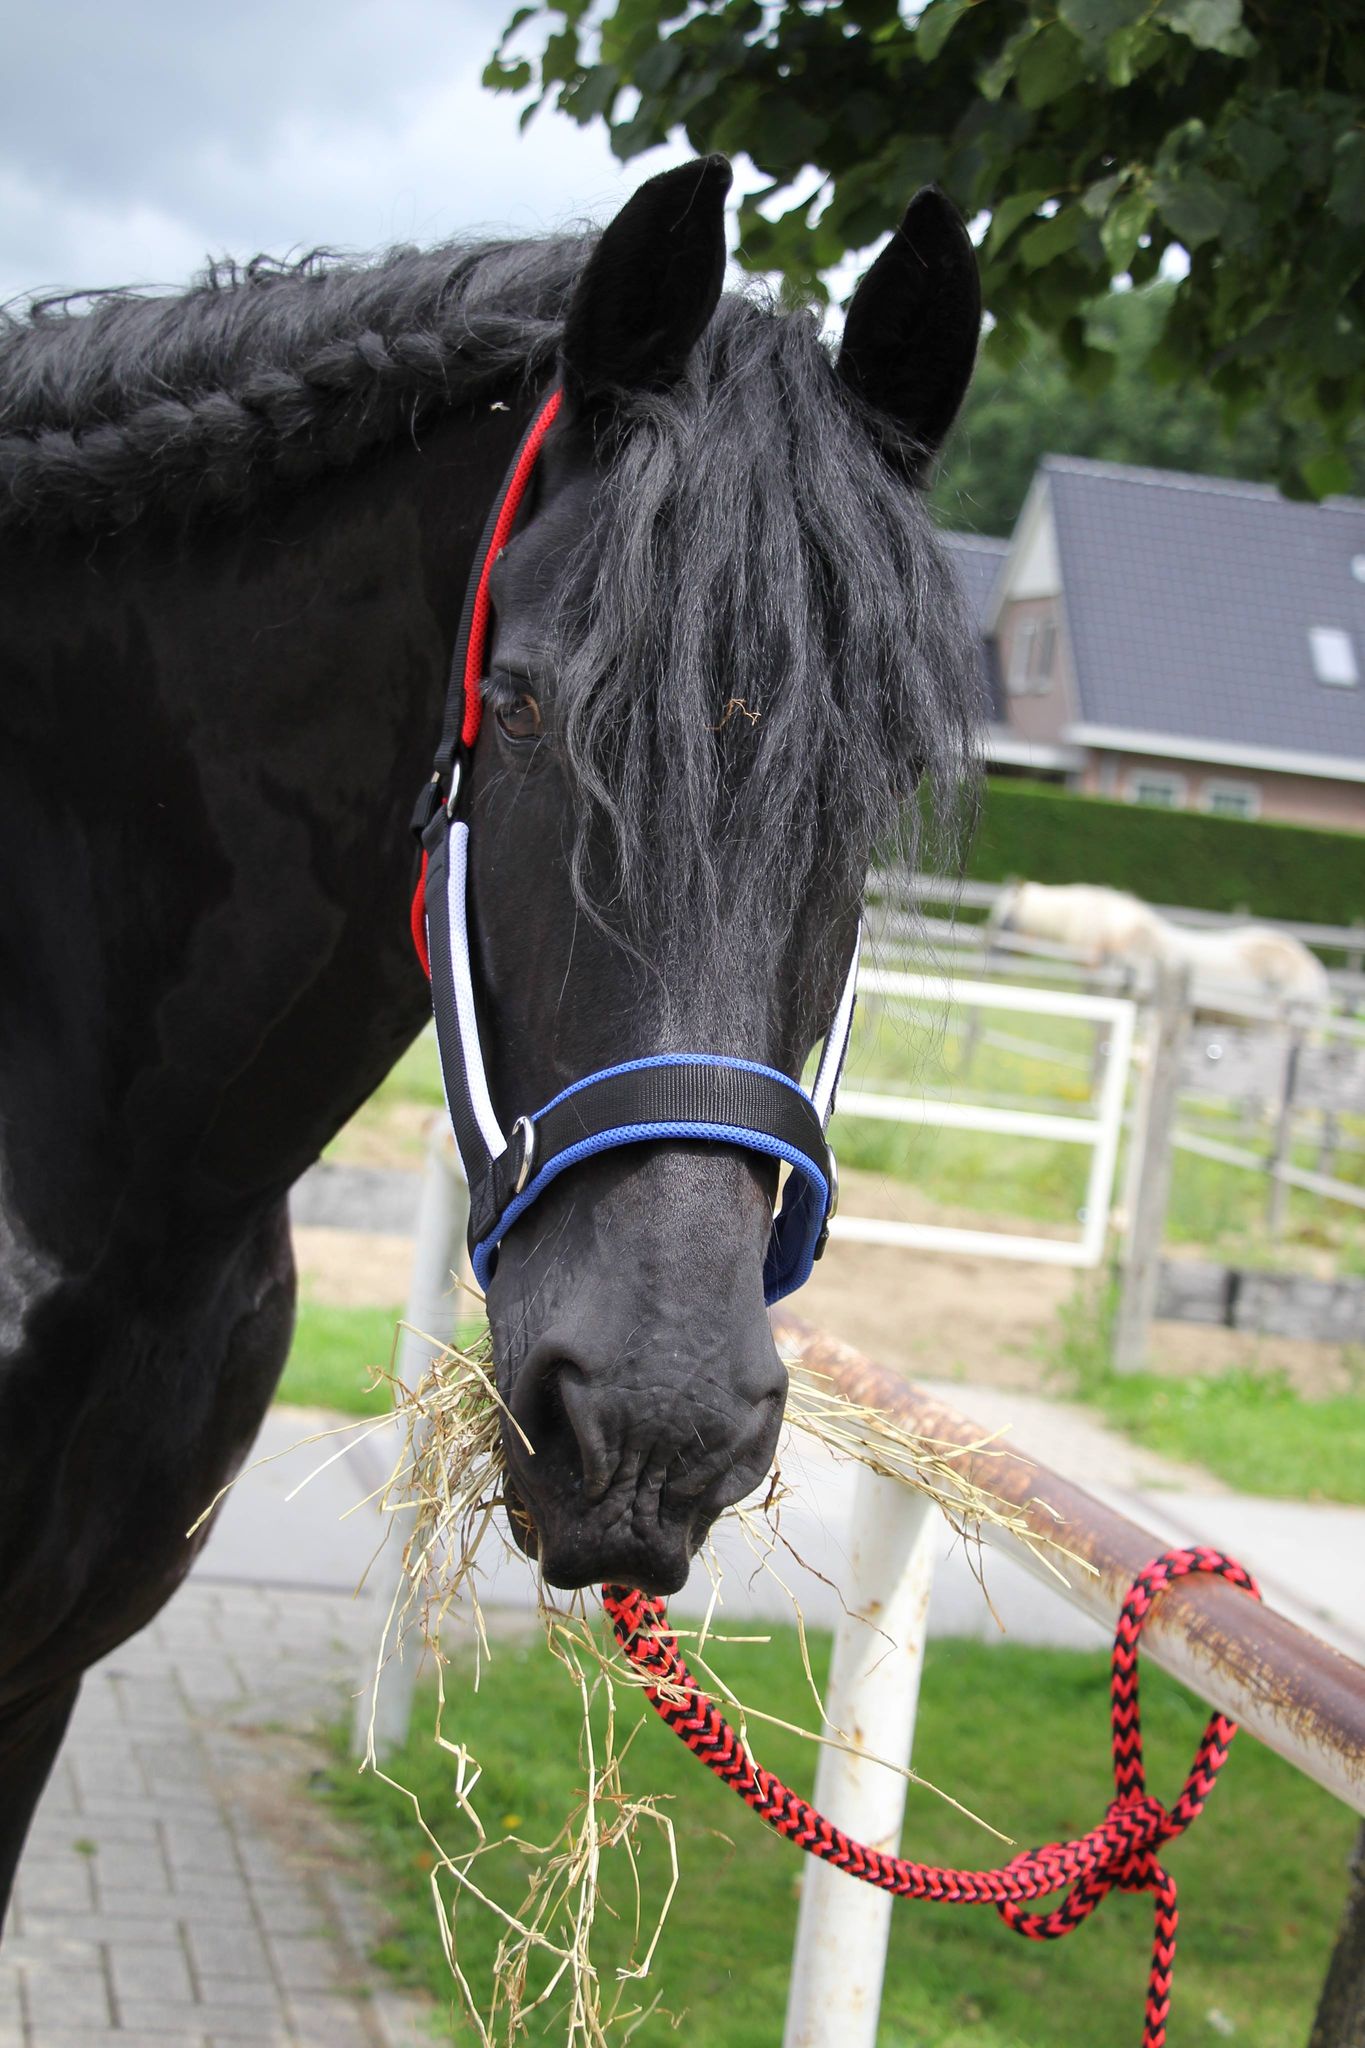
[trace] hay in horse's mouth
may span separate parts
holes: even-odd
[[[582,1797],[553,1842],[535,1845],[482,1825],[472,1800],[480,1770],[465,1746],[442,1732],[449,1715],[441,1627],[452,1611],[474,1634],[476,1687],[491,1649],[478,1597],[479,1553],[491,1530],[506,1544],[495,1514],[502,1508],[524,1553],[534,1562],[537,1536],[508,1473],[503,1430],[520,1430],[496,1391],[487,1340],[470,1351],[449,1350],[433,1362],[416,1390],[394,1386],[405,1429],[405,1446],[380,1500],[385,1511],[408,1518],[402,1583],[391,1609],[375,1674],[367,1765],[410,1800],[430,1858],[433,1899],[450,1969],[482,2043],[523,2039],[531,2009],[562,2000],[568,2048],[602,2048],[627,2038],[660,1998],[641,1995],[679,1876],[672,1822],[656,1799],[627,1794],[620,1774],[626,1743],[616,1747],[617,1698],[643,1682],[592,1622],[584,1593],[554,1598],[540,1582],[540,1613],[548,1644],[583,1701]],[[791,1360],[788,1422],[837,1453],[931,1496],[978,1559],[981,1528],[993,1522],[1038,1548],[1019,1511],[965,1480],[961,1468],[969,1452],[912,1435],[879,1412],[846,1402],[822,1376]],[[448,1851],[411,1793],[383,1770],[375,1753],[373,1706],[385,1665],[411,1635],[432,1651],[439,1686],[435,1739],[454,1761],[452,1789],[459,1817],[473,1832],[470,1846]],[[638,1887],[638,1851],[651,1831],[663,1838],[672,1878],[655,1912],[638,1914],[630,1967],[604,1975],[593,1962],[593,1937],[603,1856],[619,1850]],[[492,1912],[502,1925],[491,1993],[481,2000],[460,1966],[455,1927],[461,1906]],[[481,1881],[479,1859],[506,1844],[530,1859],[533,1873],[525,1899],[515,1914],[495,1902]],[[740,1699],[706,1660],[720,1594],[719,1568],[709,1552],[714,1594],[705,1621],[688,1643],[689,1662],[752,1729],[773,1719]],[[764,1504],[733,1509],[763,1571],[785,1547],[775,1513],[785,1489],[776,1464]],[[783,1584],[792,1602],[815,1710],[823,1716],[823,1702],[810,1663],[799,1599]],[[605,1736],[596,1736],[589,1714],[595,1699],[607,1703]],[[796,1730],[814,1740],[846,1745],[845,1736]],[[530,1989],[532,1965],[545,1983]]]
[[[510,1470],[505,1470],[502,1484],[502,1503],[512,1538],[525,1557],[534,1563],[539,1557],[540,1542],[539,1533],[533,1518],[520,1493]]]

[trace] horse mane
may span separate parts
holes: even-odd
[[[974,638],[955,575],[898,463],[894,431],[841,381],[813,314],[779,311],[759,292],[727,293],[675,387],[622,401],[596,512],[557,610],[555,714],[575,803],[575,879],[581,904],[658,960],[670,937],[695,956],[701,933],[738,956],[746,945],[784,946],[811,902],[837,903],[916,815],[911,795],[923,781],[937,793],[929,810],[949,848],[971,804],[974,735],[984,713]],[[111,531],[161,513],[184,519],[245,510],[274,490],[344,466],[451,407],[546,381],[591,236],[396,250],[368,265],[318,252],[291,263],[217,264],[179,298],[116,292],[0,316],[0,526]]]
[[[368,263],[317,250],[294,261],[214,262],[185,293],[173,297],[124,290],[39,300],[22,313],[0,310],[0,528],[97,531],[122,528],[153,512],[181,518],[215,510],[245,510],[280,483],[299,483],[341,467],[444,410],[544,379],[553,363],[570,291],[591,246],[591,238],[571,237],[394,250]]]

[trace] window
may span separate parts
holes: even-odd
[[[1025,617],[1017,622],[1011,639],[1008,687],[1011,694],[1045,693],[1051,687],[1056,646],[1056,622],[1050,617]]]
[[[1358,682],[1359,676],[1352,636],[1348,631],[1327,627],[1312,627],[1307,630],[1315,676],[1320,682],[1334,686],[1353,686]]]
[[[1251,819],[1259,817],[1261,803],[1261,792],[1255,783],[1226,780],[1209,780],[1204,785],[1203,806],[1211,815]]]
[[[1150,770],[1139,770],[1131,773],[1128,780],[1128,793],[1130,801],[1155,807],[1178,809],[1184,807],[1186,798],[1186,778],[1181,774]]]

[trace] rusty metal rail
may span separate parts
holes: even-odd
[[[1220,1579],[1193,1576],[1166,1590],[1143,1634],[1143,1653],[1356,1811],[1365,1814],[1365,1669],[1267,1605],[1257,1605]],[[963,1476],[1021,1510],[1040,1538],[1061,1538],[1074,1557],[1050,1551],[1050,1569],[1022,1542],[995,1528],[984,1528],[983,1538],[1110,1630],[1128,1586],[1165,1542],[1022,1452],[1000,1447],[971,1451],[988,1434],[920,1389],[793,1316],[778,1310],[771,1320],[781,1348],[823,1375],[849,1400],[885,1411],[910,1431],[965,1449]]]

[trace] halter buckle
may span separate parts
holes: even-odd
[[[520,1142],[521,1150],[517,1171],[512,1190],[514,1195],[520,1195],[524,1190],[530,1178],[536,1152],[536,1128],[531,1116],[521,1116],[516,1120],[511,1133],[512,1144]]]

